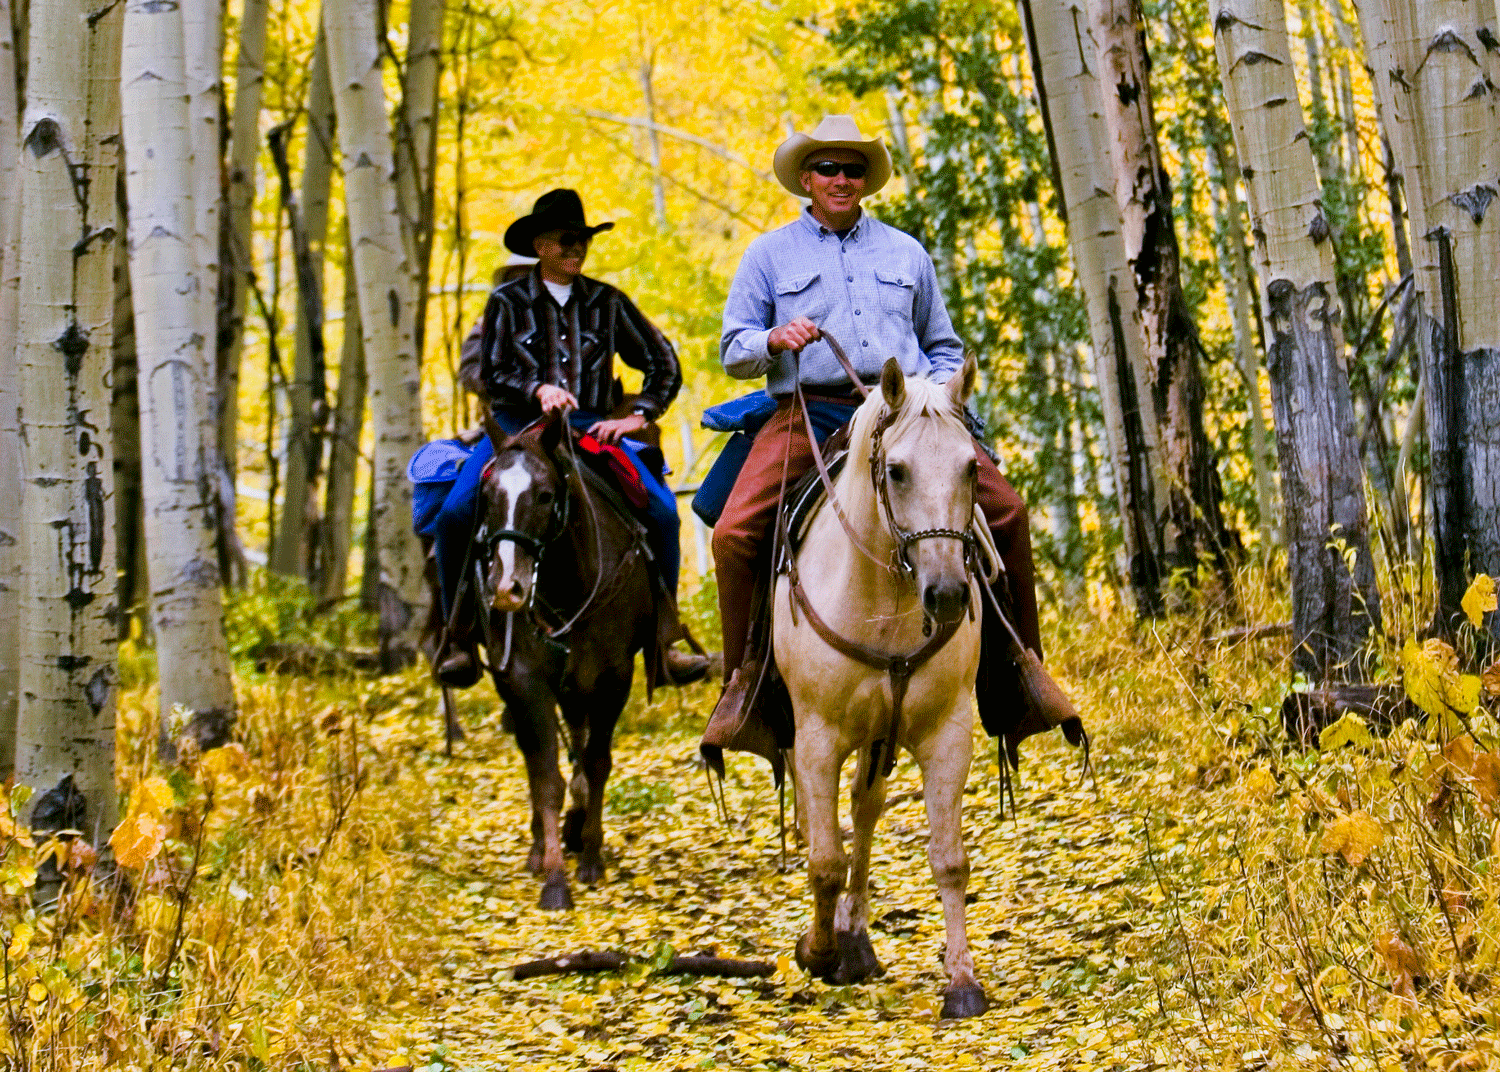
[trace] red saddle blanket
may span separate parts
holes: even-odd
[[[577,447],[591,458],[596,468],[606,471],[617,488],[631,506],[638,510],[645,510],[648,504],[647,490],[631,457],[622,448],[601,443],[588,434],[579,434],[575,441]]]

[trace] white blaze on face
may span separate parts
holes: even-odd
[[[504,494],[505,529],[514,531],[517,506],[521,497],[532,484],[532,476],[525,466],[523,458],[518,455],[512,459],[511,464],[496,474],[497,483]],[[516,545],[512,540],[501,540],[498,549],[501,567],[501,586],[505,585],[514,577]]]

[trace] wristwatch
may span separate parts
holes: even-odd
[[[649,423],[651,419],[651,412],[649,407],[642,403],[637,402],[632,407],[631,412],[641,417]]]

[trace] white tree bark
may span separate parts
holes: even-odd
[[[438,113],[445,7],[444,0],[412,0],[409,10],[407,62],[400,109],[395,162],[398,196],[407,244],[407,259],[413,285],[408,290],[412,303],[414,348],[419,360],[424,348],[428,286],[434,231],[435,180]]]
[[[245,0],[240,18],[234,96],[231,121],[227,208],[230,218],[231,290],[229,336],[216,373],[217,415],[220,452],[231,476],[237,471],[238,433],[238,390],[244,326],[248,305],[248,279],[253,270],[252,253],[253,212],[261,137],[259,126],[264,77],[264,61],[268,7],[267,0]]]
[[[1088,311],[1096,381],[1100,391],[1134,596],[1141,614],[1159,611],[1162,568],[1161,520],[1166,514],[1163,471],[1157,425],[1151,410],[1151,379],[1145,358],[1136,293],[1126,255],[1119,209],[1115,201],[1097,66],[1085,0],[1026,0],[1022,5],[1032,49],[1033,77],[1048,116],[1074,266]]]
[[[1499,30],[1491,0],[1359,0],[1367,58],[1391,144],[1406,187],[1416,282],[1427,315],[1419,332],[1433,501],[1435,558],[1439,593],[1438,628],[1452,630],[1470,574],[1500,572],[1500,379],[1500,183],[1500,108],[1493,79],[1498,60],[1490,46]],[[1490,635],[1500,641],[1500,615],[1489,616]]]
[[[1294,625],[1293,669],[1311,683],[1362,676],[1361,652],[1380,623],[1380,605],[1369,541],[1364,481],[1346,365],[1330,229],[1323,212],[1319,175],[1300,107],[1282,0],[1216,0],[1214,22],[1221,76],[1254,224],[1282,482]]]
[[[107,836],[117,816],[113,775],[115,688],[115,574],[108,377],[111,366],[112,267],[116,229],[115,176],[118,155],[120,14],[117,8],[102,11],[87,0],[33,0],[30,12],[27,101],[21,128],[21,269],[17,361],[20,369],[24,488],[22,543],[26,560],[20,610],[21,658],[16,750],[16,779],[41,793],[32,807],[33,825],[43,828],[77,827],[97,846]],[[80,187],[77,174],[88,174],[90,182]]]
[[[11,6],[9,0],[0,0],[0,778],[13,770],[19,675],[19,631],[17,626],[22,563],[20,541],[21,501],[20,441],[17,420],[20,399],[15,354],[19,278],[18,249],[20,218],[18,155],[19,120]]]
[[[421,441],[420,376],[412,339],[408,274],[396,201],[392,157],[373,7],[356,0],[331,0],[324,6],[324,23],[335,102],[346,199],[374,427],[374,522],[381,574],[379,593],[381,644],[390,659],[414,651],[426,595],[419,544],[411,528],[411,488],[404,474],[408,459]]]
[[[192,733],[205,748],[224,742],[234,716],[234,694],[222,621],[222,593],[215,541],[215,474],[202,432],[210,403],[210,339],[202,335],[198,296],[202,282],[194,237],[196,224],[182,10],[150,0],[130,0],[126,9],[121,78],[126,161],[131,275],[141,408],[142,473],[152,625],[157,647],[163,745],[169,749],[182,733]],[[177,725],[173,709],[179,706],[192,714],[188,726]]]

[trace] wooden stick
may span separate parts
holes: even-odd
[[[518,981],[557,974],[577,974],[621,970],[633,961],[626,954],[610,951],[585,951],[526,962],[509,969],[512,978]],[[775,963],[703,955],[673,956],[658,974],[667,975],[675,974],[740,978],[762,978],[775,974]]]

